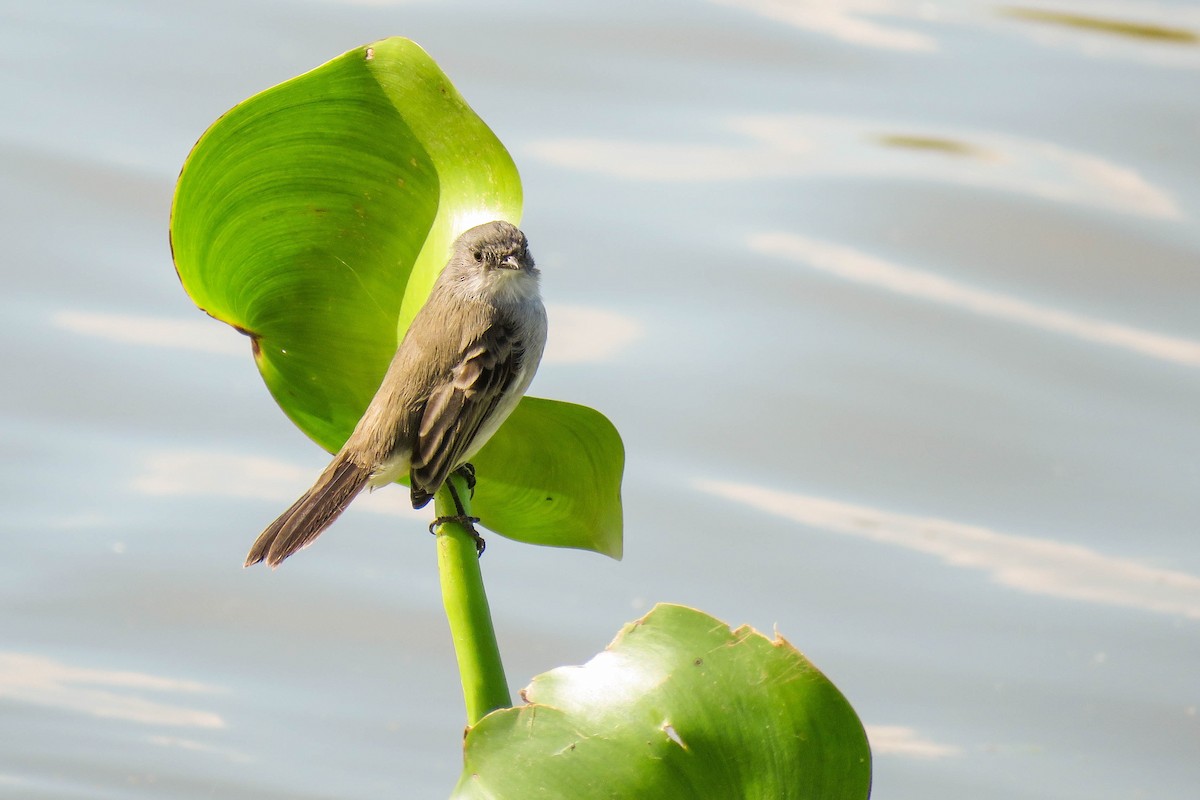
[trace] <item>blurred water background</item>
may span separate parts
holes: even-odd
[[[780,630],[836,682],[865,720],[873,743],[877,800],[1190,798],[1200,784],[1200,134],[1200,6],[1193,2],[863,0],[563,3],[76,0],[0,5],[1,331],[0,796],[16,798],[444,798],[459,773],[462,705],[424,514],[404,510],[404,492],[382,491],[355,506],[321,541],[274,573],[239,566],[255,534],[309,484],[326,459],[276,408],[254,371],[247,340],[196,311],[175,280],[166,235],[173,181],[194,140],[232,104],[365,42],[400,34],[421,42],[510,149],[524,175],[527,230],[543,273],[554,342],[531,393],[594,405],[616,422],[627,444],[625,560],[490,540],[483,567],[513,688],[555,665],[582,663],[658,600],[692,604],[733,623]]]

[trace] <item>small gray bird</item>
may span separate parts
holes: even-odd
[[[469,229],[456,240],[450,259],[401,342],[376,393],[346,443],[308,491],[260,534],[246,558],[246,567],[264,560],[273,567],[320,536],[368,483],[373,489],[409,474],[413,508],[424,507],[449,476],[478,452],[518,404],[537,370],[546,341],[547,321],[538,286],[538,274],[524,234],[509,222],[495,221]]]

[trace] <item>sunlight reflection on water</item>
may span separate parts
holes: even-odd
[[[1176,571],[1154,568],[1129,560],[1105,555],[1088,548],[1035,537],[1013,535],[944,519],[899,514],[874,508],[725,481],[696,480],[696,488],[826,531],[847,534],[938,556],[948,565],[985,571],[996,583],[1031,593],[1200,619],[1200,577]]]
[[[1191,67],[1200,66],[1200,54],[1184,46],[1200,41],[1200,10],[1188,3],[1148,3],[1131,0],[1066,0],[1049,4],[1035,2],[998,5],[981,0],[825,0],[800,4],[777,0],[709,0],[715,4],[741,9],[777,22],[855,46],[926,55],[941,50],[943,31],[953,26],[980,27],[1011,32],[1045,46],[1068,49],[1090,57],[1134,60],[1157,65]],[[1003,20],[1012,20],[1017,24],[1003,25]],[[932,22],[944,27],[929,27]]]
[[[894,122],[789,115],[740,117],[729,120],[725,126],[749,139],[751,144],[740,147],[584,139],[559,139],[536,142],[528,148],[531,155],[560,166],[603,173],[637,181],[681,181],[760,180],[828,176],[862,176],[877,179],[909,178],[1014,192],[1047,199],[1153,217],[1176,218],[1180,213],[1171,195],[1145,181],[1134,169],[1054,144],[993,133],[943,130],[933,133],[920,133],[920,127],[902,128]],[[961,142],[957,150],[896,145],[920,140]]]
[[[180,727],[221,728],[227,725],[220,715],[208,711],[169,704],[146,698],[145,693],[196,695],[223,691],[208,685],[128,671],[103,670],[71,666],[49,658],[29,654],[0,652],[0,696],[9,700],[51,707],[99,717],[117,719],[155,726],[163,725]]]
[[[749,248],[766,257],[782,257],[845,279],[984,316],[1072,336],[1089,342],[1116,347],[1153,358],[1190,366],[1200,366],[1200,342],[1146,331],[1111,321],[1087,317],[1064,310],[1038,305],[1013,296],[971,287],[932,273],[892,263],[845,246],[816,240],[793,233],[780,232],[756,234],[749,239]]]

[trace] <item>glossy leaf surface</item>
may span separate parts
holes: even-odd
[[[870,795],[871,754],[862,725],[850,705],[832,683],[785,640],[767,638],[745,626],[734,630],[702,612],[680,606],[659,605],[642,619],[626,626],[607,649],[583,666],[558,668],[535,679],[523,694],[529,704],[491,713],[467,734],[464,771],[454,798],[661,798],[760,798],[764,800],[862,800]]]

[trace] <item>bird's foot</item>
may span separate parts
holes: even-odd
[[[477,557],[481,557],[486,547],[486,543],[482,536],[478,533],[474,527],[474,523],[480,522],[480,518],[466,515],[451,515],[449,516],[440,516],[430,523],[429,528],[429,532],[434,535],[438,535],[436,529],[441,525],[450,522],[458,523],[465,527],[474,540],[477,552]]]

